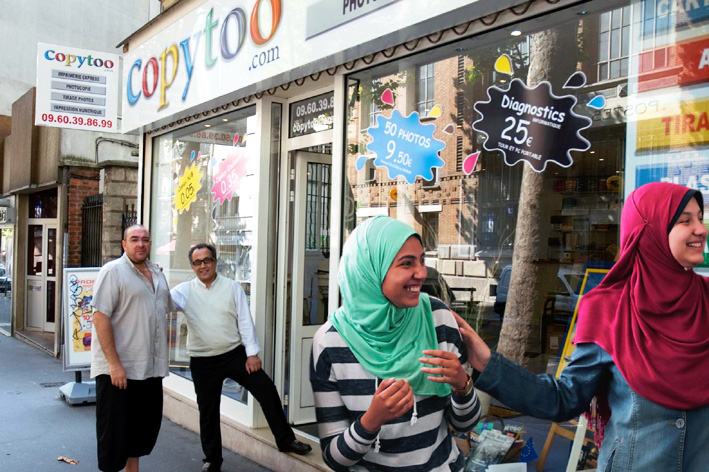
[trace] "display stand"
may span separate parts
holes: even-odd
[[[75,371],[75,382],[70,382],[60,387],[60,394],[66,401],[70,405],[94,403],[96,402],[96,386],[95,381],[82,382],[82,378],[81,371]]]
[[[60,395],[71,405],[96,403],[96,388],[95,381],[82,382],[81,372],[89,369],[91,364],[91,341],[93,317],[93,308],[91,304],[93,296],[93,285],[98,275],[100,267],[90,268],[64,268],[63,301],[63,339],[62,354],[64,371],[75,371],[75,382],[70,382],[60,387]]]

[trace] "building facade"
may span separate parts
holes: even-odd
[[[0,218],[0,275],[0,318],[0,333],[19,337],[55,356],[61,355],[63,267],[96,266],[121,254],[121,216],[136,217],[138,137],[35,125],[38,42],[111,53],[123,37],[160,12],[158,0],[139,0],[123,3],[120,8],[113,2],[99,1],[86,8],[74,1],[59,7],[45,0],[31,0],[26,2],[0,2],[6,14],[0,18],[0,55],[5,65],[0,73]],[[77,26],[77,8],[81,8],[81,27]]]
[[[342,244],[359,221],[379,214],[409,223],[422,235],[429,273],[425,288],[468,319],[494,348],[520,320],[533,327],[526,348],[529,365],[536,370],[554,372],[589,270],[604,271],[611,267],[618,253],[620,212],[626,195],[645,182],[664,180],[709,192],[707,104],[709,9],[696,3],[642,0],[556,1],[470,1],[289,2],[285,0],[182,0],[124,41],[124,131],[141,133],[139,219],[153,232],[153,260],[160,264],[172,286],[192,276],[186,253],[192,245],[206,241],[218,247],[219,272],[240,282],[248,294],[267,369],[285,400],[289,419],[305,435],[315,436],[313,399],[308,380],[310,348],[314,332],[339,305],[336,274]],[[172,374],[165,382],[167,395],[180,405],[193,405],[194,397],[185,349],[186,327],[179,314],[171,319],[170,358]],[[233,427],[256,428],[266,425],[257,407],[238,386],[224,385],[223,411]],[[507,313],[512,298],[530,301],[523,312]],[[514,269],[524,265],[535,280],[520,281]]]

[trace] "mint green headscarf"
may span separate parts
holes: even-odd
[[[397,308],[384,296],[381,287],[387,273],[396,255],[409,237],[414,236],[421,238],[410,226],[389,217],[379,216],[369,219],[357,226],[344,245],[338,273],[338,280],[343,300],[342,306],[329,318],[352,351],[359,362],[367,371],[382,379],[392,378],[408,380],[415,394],[445,396],[450,395],[450,384],[431,382],[420,369],[425,366],[418,360],[426,349],[439,349],[429,298],[425,293],[420,293],[418,306],[411,308]]]

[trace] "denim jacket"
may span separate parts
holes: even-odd
[[[575,418],[588,409],[591,400],[600,387],[607,386],[608,403],[612,413],[606,427],[597,470],[601,472],[652,472],[697,472],[709,470],[709,405],[693,410],[674,410],[663,407],[640,396],[632,390],[608,353],[594,343],[584,343],[576,346],[569,364],[562,372],[560,380],[548,374],[534,375],[494,351],[483,373],[476,373],[475,387],[490,394],[508,406],[527,415],[559,422]]]

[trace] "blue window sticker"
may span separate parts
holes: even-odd
[[[365,148],[375,156],[364,156],[357,160],[356,164],[357,170],[361,169],[368,158],[374,157],[374,166],[388,169],[389,178],[393,180],[402,175],[409,184],[413,184],[418,176],[426,180],[432,180],[434,176],[432,168],[440,168],[444,166],[444,162],[438,154],[445,148],[445,143],[432,135],[437,127],[433,124],[422,124],[417,111],[404,118],[398,110],[394,110],[391,117],[387,118],[381,115],[377,116],[377,126],[368,128],[367,133],[372,137],[372,141]]]

